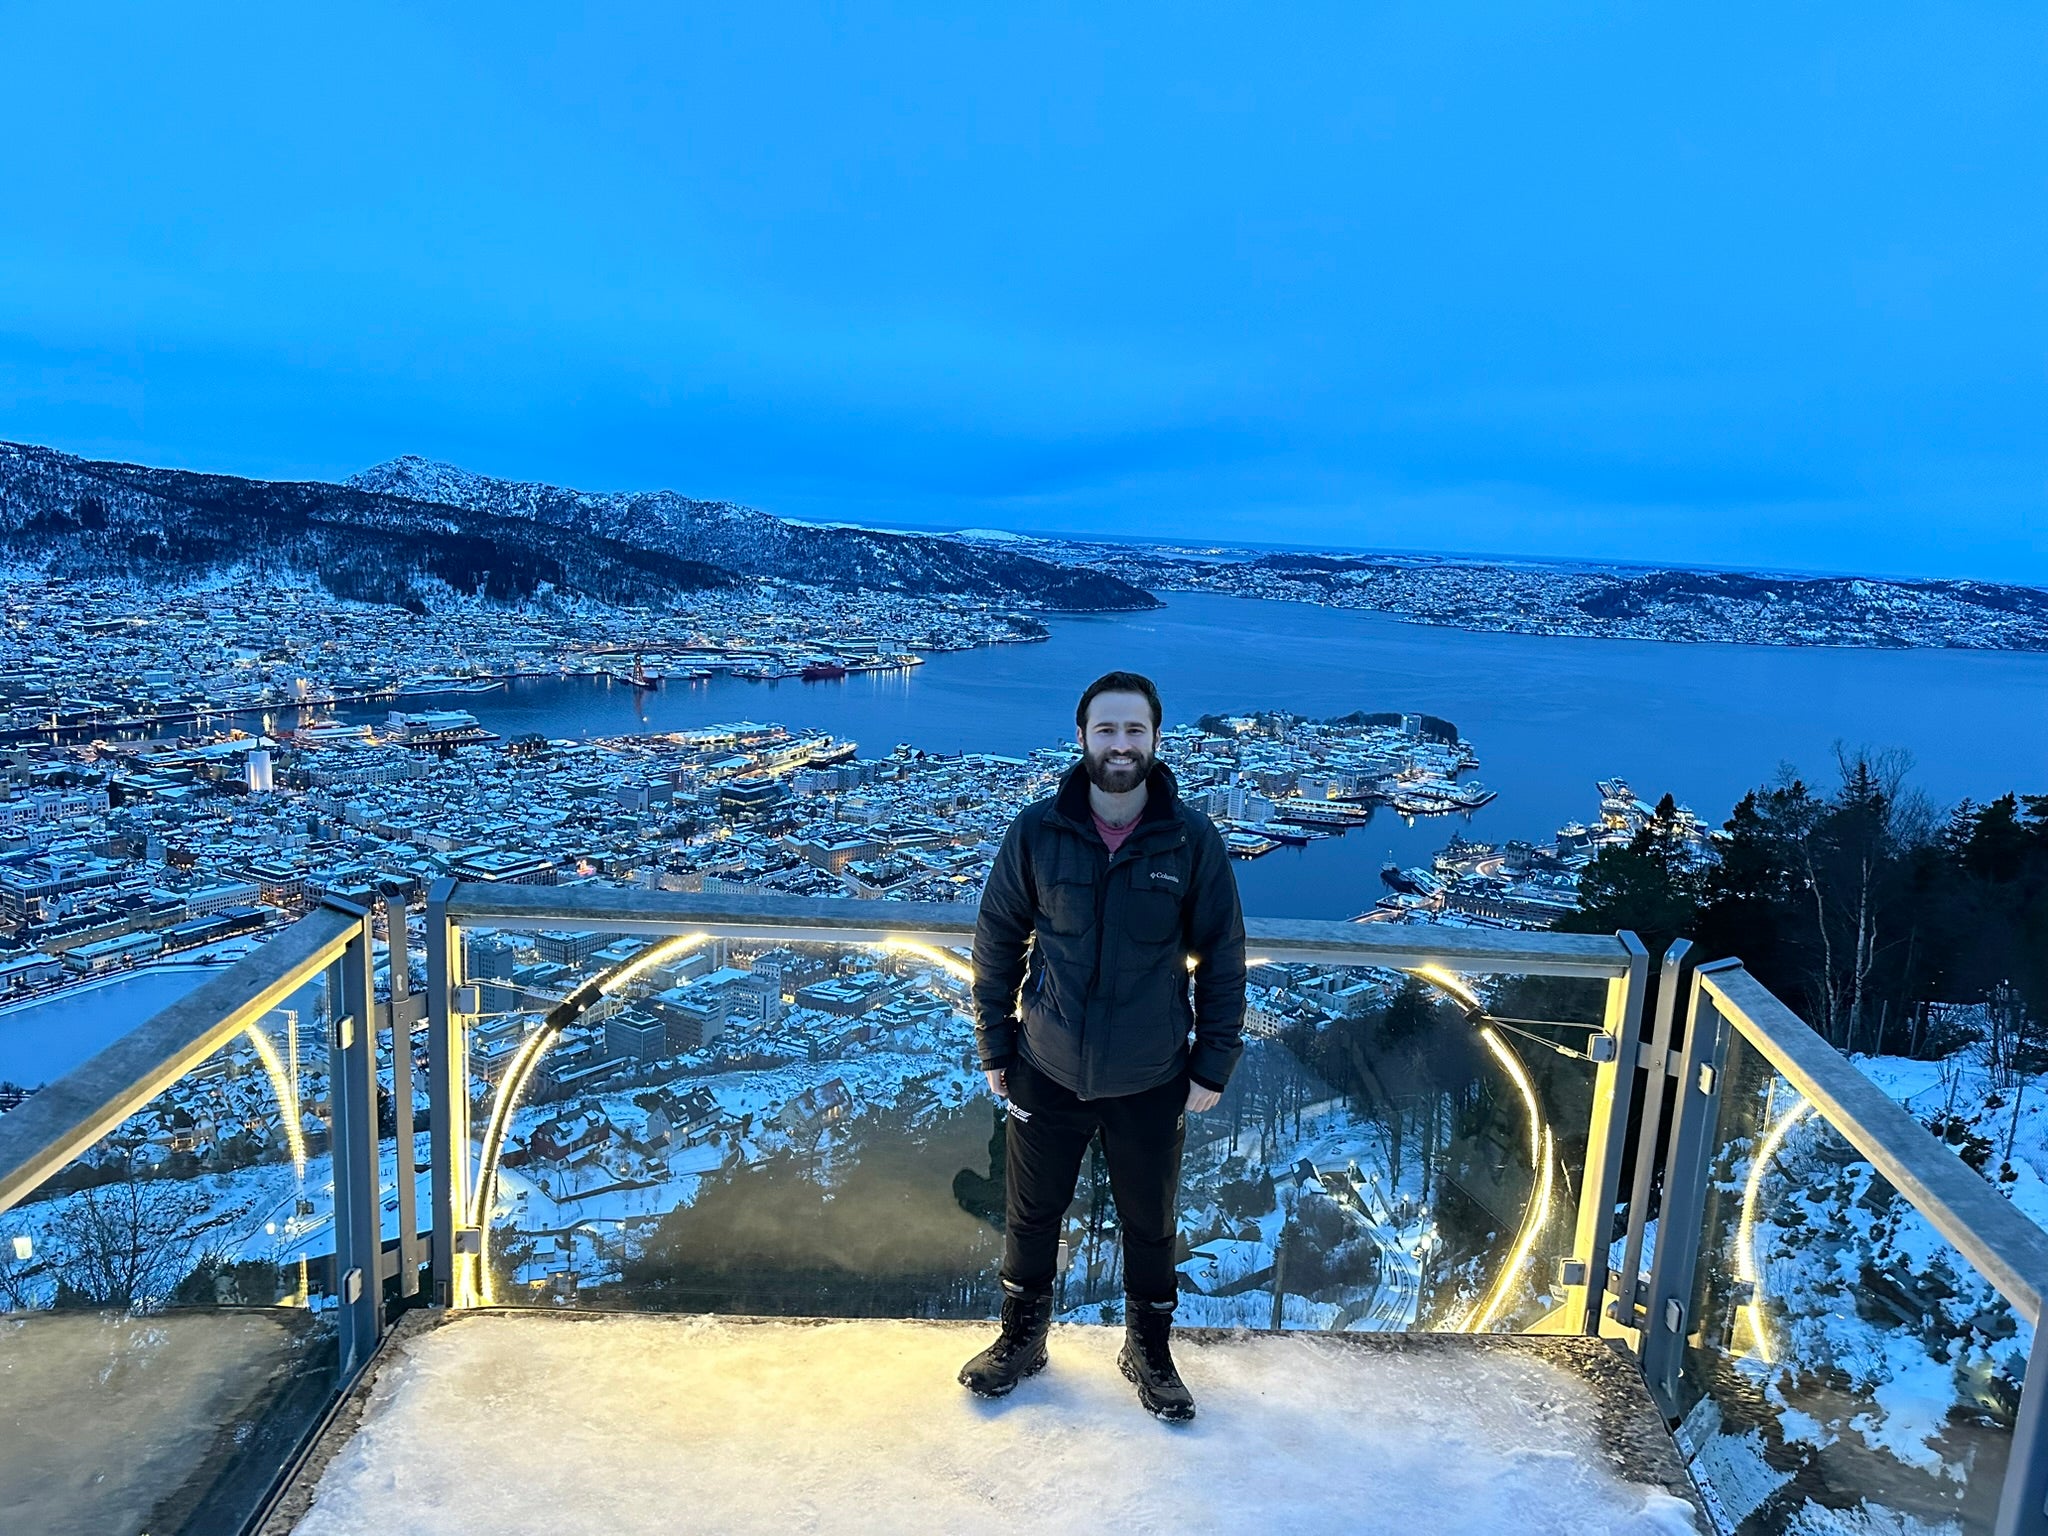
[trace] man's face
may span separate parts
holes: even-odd
[[[1126,793],[1144,781],[1155,762],[1155,735],[1150,704],[1141,693],[1103,692],[1090,701],[1086,726],[1081,735],[1084,771],[1092,784],[1108,793]]]

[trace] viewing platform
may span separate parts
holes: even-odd
[[[2048,1394],[2025,1392],[2048,1278],[2048,1234],[1730,959],[1694,967],[1683,939],[1656,961],[1634,937],[1260,919],[1248,923],[1248,1046],[1220,1104],[1186,1117],[1175,1354],[1199,1409],[1190,1425],[1155,1422],[1117,1369],[1122,1279],[1114,1199],[1091,1162],[1063,1224],[1050,1367],[995,1403],[968,1395],[955,1374],[995,1326],[1006,1126],[972,1056],[968,906],[447,881],[418,906],[335,897],[0,1118],[0,1528],[53,1536],[327,1536],[387,1529],[490,1533],[1048,1531],[1720,1533],[1724,1536],[2044,1536],[2048,1531]]]

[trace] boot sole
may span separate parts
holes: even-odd
[[[1197,1415],[1193,1404],[1156,1407],[1145,1400],[1144,1391],[1138,1373],[1127,1357],[1120,1353],[1118,1360],[1119,1367],[1126,1379],[1139,1389],[1140,1404],[1159,1421],[1169,1423],[1187,1423]]]
[[[976,1386],[963,1375],[958,1379],[972,1394],[985,1399],[998,1399],[1009,1395],[1021,1381],[1043,1371],[1049,1363],[1049,1356],[1042,1354],[1021,1371],[1016,1380],[1005,1386],[992,1390]]]

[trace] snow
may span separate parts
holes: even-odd
[[[987,1338],[982,1328],[893,1321],[745,1322],[713,1318],[471,1316],[415,1336],[379,1377],[361,1427],[326,1470],[297,1536],[346,1536],[372,1529],[622,1536],[687,1528],[725,1532],[1104,1531],[1352,1533],[1428,1531],[1433,1536],[1694,1532],[1690,1507],[1670,1494],[1619,1479],[1595,1435],[1592,1390],[1547,1362],[1505,1352],[1393,1352],[1298,1336],[1244,1336],[1178,1351],[1201,1416],[1182,1427],[1144,1417],[1114,1363],[1120,1330],[1056,1327],[1050,1368],[998,1403],[971,1398],[953,1380],[960,1362]]]

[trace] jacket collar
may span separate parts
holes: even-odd
[[[1053,811],[1076,830],[1092,829],[1093,815],[1089,797],[1089,783],[1082,763],[1077,761],[1065,774],[1056,793]],[[1146,779],[1148,794],[1136,826],[1142,829],[1153,823],[1179,821],[1177,781],[1164,762],[1156,761]]]

